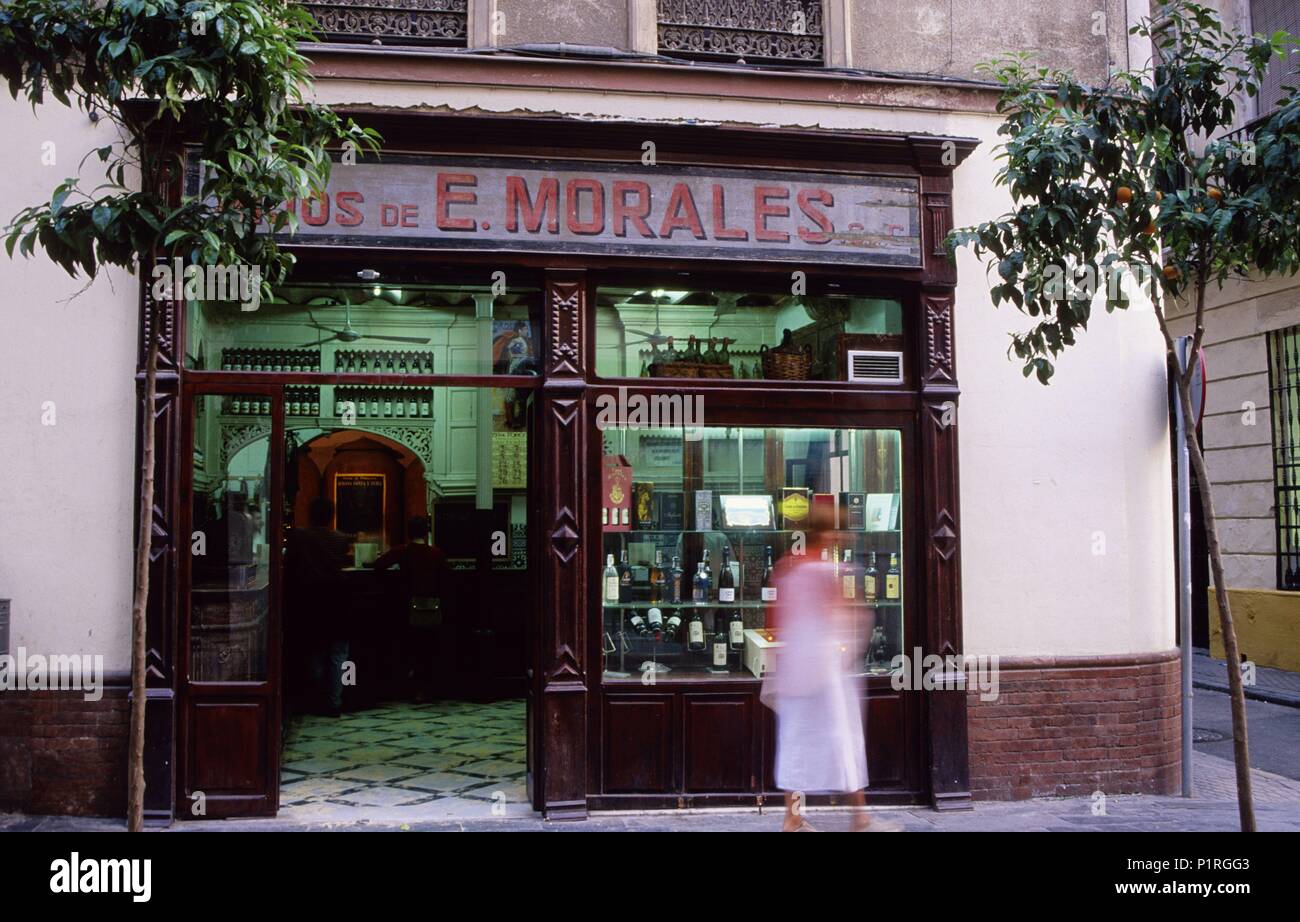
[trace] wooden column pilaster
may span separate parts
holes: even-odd
[[[958,441],[958,382],[956,373],[954,316],[956,269],[946,250],[945,239],[952,226],[952,167],[970,151],[947,146],[941,138],[914,143],[921,169],[922,236],[924,268],[919,298],[922,488],[926,631],[925,653],[944,657],[962,654]],[[962,688],[925,691],[928,711],[928,771],[932,805],[938,810],[971,808],[966,691]]]
[[[540,713],[541,778],[540,805],[548,818],[585,818],[588,768],[587,611],[587,555],[599,551],[588,546],[598,537],[587,532],[585,463],[588,435],[585,389],[592,352],[587,339],[588,292],[585,272],[557,269],[546,273],[543,316],[544,374],[537,429],[541,443],[542,576],[539,672],[535,680]]]

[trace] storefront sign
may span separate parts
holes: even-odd
[[[471,158],[388,157],[382,162],[335,165],[327,193],[291,204],[301,223],[291,242],[310,245],[414,246],[442,249],[665,256],[914,267],[921,265],[918,181],[913,178],[665,166],[659,168],[605,163]]]

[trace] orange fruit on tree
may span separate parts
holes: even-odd
[[[1175,266],[1170,265],[1163,268],[1163,274],[1167,279],[1174,280],[1180,278],[1181,274],[1180,270]]]
[[[1220,201],[1224,198],[1224,194],[1221,189],[1212,186],[1207,189],[1207,195],[1216,202]]]
[[[1133,190],[1127,186],[1119,186],[1116,191],[1116,200],[1122,204],[1128,204],[1133,199]]]
[[[1141,232],[1142,234],[1149,235],[1153,235],[1156,231],[1156,226],[1154,221],[1150,221],[1146,227]]]

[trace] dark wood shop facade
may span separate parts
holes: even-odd
[[[874,607],[863,660],[879,665],[895,653],[957,654],[963,650],[960,591],[953,265],[942,246],[952,215],[952,171],[975,147],[968,139],[478,117],[370,115],[386,142],[377,162],[338,166],[326,197],[301,204],[295,279],[315,330],[366,328],[366,307],[307,295],[364,282],[406,311],[385,332],[425,338],[411,303],[452,303],[459,289],[470,316],[528,337],[531,362],[412,361],[407,370],[351,364],[335,353],[245,371],[239,361],[194,360],[194,306],[167,305],[155,414],[158,460],[148,637],[147,816],[154,823],[189,817],[195,792],[206,798],[206,817],[273,814],[278,808],[285,664],[286,577],[279,540],[265,553],[257,667],[243,673],[201,661],[202,564],[189,552],[205,480],[196,449],[206,429],[251,437],[251,422],[225,419],[252,406],[265,441],[266,535],[279,535],[294,522],[293,430],[314,395],[326,417],[349,395],[398,388],[500,394],[520,438],[483,435],[476,447],[523,444],[527,471],[515,492],[518,567],[467,589],[470,609],[504,605],[501,586],[528,610],[516,613],[519,643],[469,695],[525,698],[528,798],[550,818],[581,818],[591,810],[746,805],[776,801],[773,715],[759,700],[763,649],[775,639],[763,621],[762,555],[787,551],[803,501],[866,505],[867,523],[846,519],[844,572],[869,560],[891,570],[891,596]],[[861,668],[860,680],[872,802],[964,807],[970,799],[965,693],[894,690],[885,668]],[[701,558],[714,586],[733,556],[745,637],[720,670],[682,645],[647,640],[644,618],[697,617],[688,601],[677,607],[639,586],[678,557],[689,586]],[[702,433],[612,430],[597,424],[602,408],[638,397],[702,402]],[[371,433],[408,432],[427,482],[434,483],[440,439],[476,437],[424,426],[424,417],[454,419],[455,408],[425,413],[413,397],[405,423]],[[794,378],[777,378],[773,350],[804,361]],[[448,501],[433,513],[434,540],[453,532]],[[608,556],[626,577],[624,595],[606,593]],[[610,473],[627,478],[626,505],[609,500]],[[271,329],[278,304],[258,309]]]

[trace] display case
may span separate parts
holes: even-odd
[[[853,674],[886,674],[904,646],[902,433],[896,429],[711,427],[641,428],[622,426],[603,429],[602,540],[598,593],[602,614],[603,675],[606,681],[639,680],[647,684],[686,679],[755,680],[780,667],[781,619],[797,613],[799,600],[781,597],[783,560],[815,553],[830,565],[852,635],[841,639],[845,670]],[[813,551],[807,526],[815,508],[822,508],[817,520],[833,524],[824,550]]]

